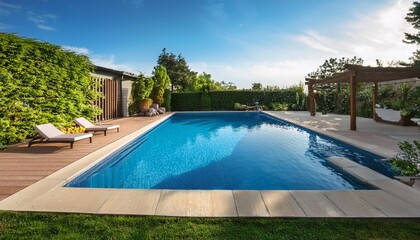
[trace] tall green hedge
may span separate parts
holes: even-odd
[[[289,105],[289,109],[294,110],[303,110],[305,107],[305,101],[306,95],[302,92],[285,89],[286,90],[274,91],[211,91],[207,93],[184,93],[186,92],[178,93],[172,93],[171,105],[173,111],[186,111],[209,110],[233,110],[234,103],[247,104],[245,105],[254,106],[255,102],[259,102],[259,105],[263,105],[270,109],[271,103],[283,103]],[[202,100],[206,97],[205,94],[209,95],[211,108],[208,109],[208,102]]]
[[[100,94],[89,87],[94,84],[89,74],[92,70],[92,65],[88,57],[63,50],[61,47],[32,39],[24,38],[11,34],[0,33],[0,144],[15,143],[35,134],[33,127],[38,124],[52,123],[59,127],[66,127],[72,124],[76,117],[84,116],[90,118],[99,113],[97,108],[92,107],[94,101]]]

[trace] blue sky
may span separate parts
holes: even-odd
[[[307,73],[313,71],[327,59],[334,57],[362,57],[365,61],[365,65],[375,65],[375,59],[389,60],[407,60],[416,47],[402,43],[404,32],[411,31],[411,27],[404,18],[413,2],[409,0],[228,0],[54,0],[0,0],[0,31],[12,33],[53,43],[79,53],[89,55],[94,63],[105,67],[137,73],[142,72],[150,75],[163,48],[170,52],[183,55],[193,71],[210,73],[216,81],[234,82],[239,88],[249,88],[253,82],[260,82],[264,85],[286,86],[303,82]]]

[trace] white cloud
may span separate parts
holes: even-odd
[[[7,2],[0,1],[0,16],[6,16],[12,13],[13,12],[19,11],[21,8],[21,6],[20,5],[5,3]]]
[[[232,62],[222,61],[212,63],[192,65],[194,71],[203,70],[210,73],[216,81],[234,82],[240,88],[250,88],[253,82],[259,82],[265,85],[272,85],[285,86],[297,84],[304,81],[307,74],[317,69],[325,60],[330,58],[351,57],[355,56],[363,58],[365,65],[376,66],[376,58],[384,61],[399,60],[407,61],[417,47],[403,43],[404,32],[411,32],[412,26],[406,22],[405,17],[412,4],[411,0],[394,0],[375,11],[359,11],[358,15],[346,22],[338,22],[327,30],[330,34],[324,34],[322,28],[305,30],[299,35],[287,38],[298,44],[296,48],[281,41],[285,39],[275,32],[264,37],[270,41],[260,42],[256,41],[247,43],[247,39],[234,40],[236,44],[241,45],[250,57],[250,62],[236,60]],[[303,44],[308,48],[302,48]]]
[[[192,70],[200,72],[205,71],[212,74],[212,78],[217,81],[234,82],[238,88],[250,88],[253,82],[257,82],[261,83],[265,86],[268,85],[272,86],[275,85],[283,87],[298,84],[304,81],[306,74],[314,70],[319,64],[315,62],[304,60],[297,60],[295,61],[289,60],[283,61],[267,62],[247,63],[225,64],[194,63],[190,64]]]
[[[308,30],[303,32],[306,34],[295,37],[295,40],[304,44],[314,49],[327,52],[336,53],[337,51],[327,46],[332,42],[332,40],[324,36],[323,36],[316,32],[312,30]]]
[[[6,24],[0,22],[0,30],[4,30],[9,29],[12,27],[10,25]]]
[[[104,67],[116,70],[128,72],[132,73],[137,74],[140,72],[137,70],[129,64],[125,63],[116,63],[115,58],[115,56],[113,54],[109,56],[97,55],[91,56],[91,58],[90,58],[93,63],[93,64]]]
[[[410,24],[406,22],[405,17],[413,1],[405,0],[395,0],[389,5],[385,6],[370,14],[362,11],[354,19],[350,19],[347,23],[333,27],[337,30],[335,36],[326,36],[319,33],[315,30],[310,30],[304,31],[304,34],[294,37],[295,41],[302,43],[312,49],[334,53],[334,56],[357,56],[361,57],[365,60],[365,64],[375,64],[375,59],[380,59],[388,61],[393,60],[401,60],[406,61],[412,54],[416,47],[408,45],[402,42],[404,36],[404,32],[409,32],[412,28]]]
[[[89,49],[81,47],[69,46],[65,46],[67,45],[61,47],[69,51],[71,51],[76,53],[85,55],[89,55]]]
[[[29,11],[28,14],[28,20],[32,22],[39,28],[43,30],[50,31],[54,31],[57,30],[53,27],[49,25],[51,25],[51,23],[56,22],[57,18],[57,16],[52,14],[38,14],[32,11]]]

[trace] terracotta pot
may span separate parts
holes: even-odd
[[[149,109],[150,105],[152,104],[152,100],[150,99],[144,99],[140,101],[140,105],[139,107],[141,111],[145,111],[145,110]]]

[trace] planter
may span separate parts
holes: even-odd
[[[420,179],[420,176],[397,176],[393,177],[395,178],[399,181],[411,187],[415,182],[418,179]]]
[[[153,102],[152,99],[144,99],[140,101],[140,104],[139,108],[141,112],[143,112],[149,109],[149,108]]]

